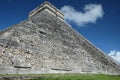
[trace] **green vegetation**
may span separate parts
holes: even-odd
[[[32,80],[120,80],[120,76],[107,75],[103,74],[48,74],[50,75],[46,74],[48,75],[41,75],[39,78],[35,79],[29,79]]]
[[[0,75],[0,77],[4,77],[8,78],[9,77],[10,78],[15,77],[13,78],[19,77],[19,78],[23,77],[25,78],[23,79],[30,80],[120,80],[120,76],[115,75],[111,75],[99,74],[21,74],[23,75],[19,74],[3,74],[5,75]],[[22,80],[23,78],[21,79]],[[33,79],[34,78],[36,79]]]

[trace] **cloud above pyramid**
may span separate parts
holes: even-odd
[[[62,7],[61,10],[64,14],[65,16],[65,20],[70,23],[72,22],[78,25],[79,26],[83,26],[87,24],[88,23],[96,23],[96,21],[100,18],[102,18],[104,13],[103,10],[102,5],[100,4],[88,4],[87,6],[86,4],[83,10],[83,13],[82,11],[78,11],[73,8],[75,7],[65,5],[65,6]]]

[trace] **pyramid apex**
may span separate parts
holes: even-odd
[[[33,10],[29,13],[29,17],[31,17],[42,11],[44,11],[44,10],[49,12],[51,14],[59,18],[59,19],[64,20],[64,14],[58,9],[49,2],[47,1],[46,1],[39,6]]]

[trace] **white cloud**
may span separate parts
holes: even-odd
[[[120,63],[120,51],[113,50],[111,51],[109,51],[111,52],[107,54],[110,56],[118,62]]]
[[[64,14],[65,16],[65,20],[68,22],[74,22],[76,25],[81,26],[82,26],[88,23],[95,23],[98,18],[102,18],[103,16],[103,10],[101,5],[99,4],[89,4],[84,7],[84,12],[77,11],[71,6],[65,6],[61,8],[61,10]]]

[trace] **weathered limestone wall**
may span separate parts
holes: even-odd
[[[26,74],[55,73],[97,73],[116,74],[120,74],[120,66],[116,63],[109,57],[104,54],[99,50],[96,48],[88,41],[85,38],[75,31],[67,24],[63,21],[53,15],[49,13],[45,10],[42,11],[38,13],[37,13],[29,18],[29,19],[22,22],[7,30],[0,33],[0,74]]]

